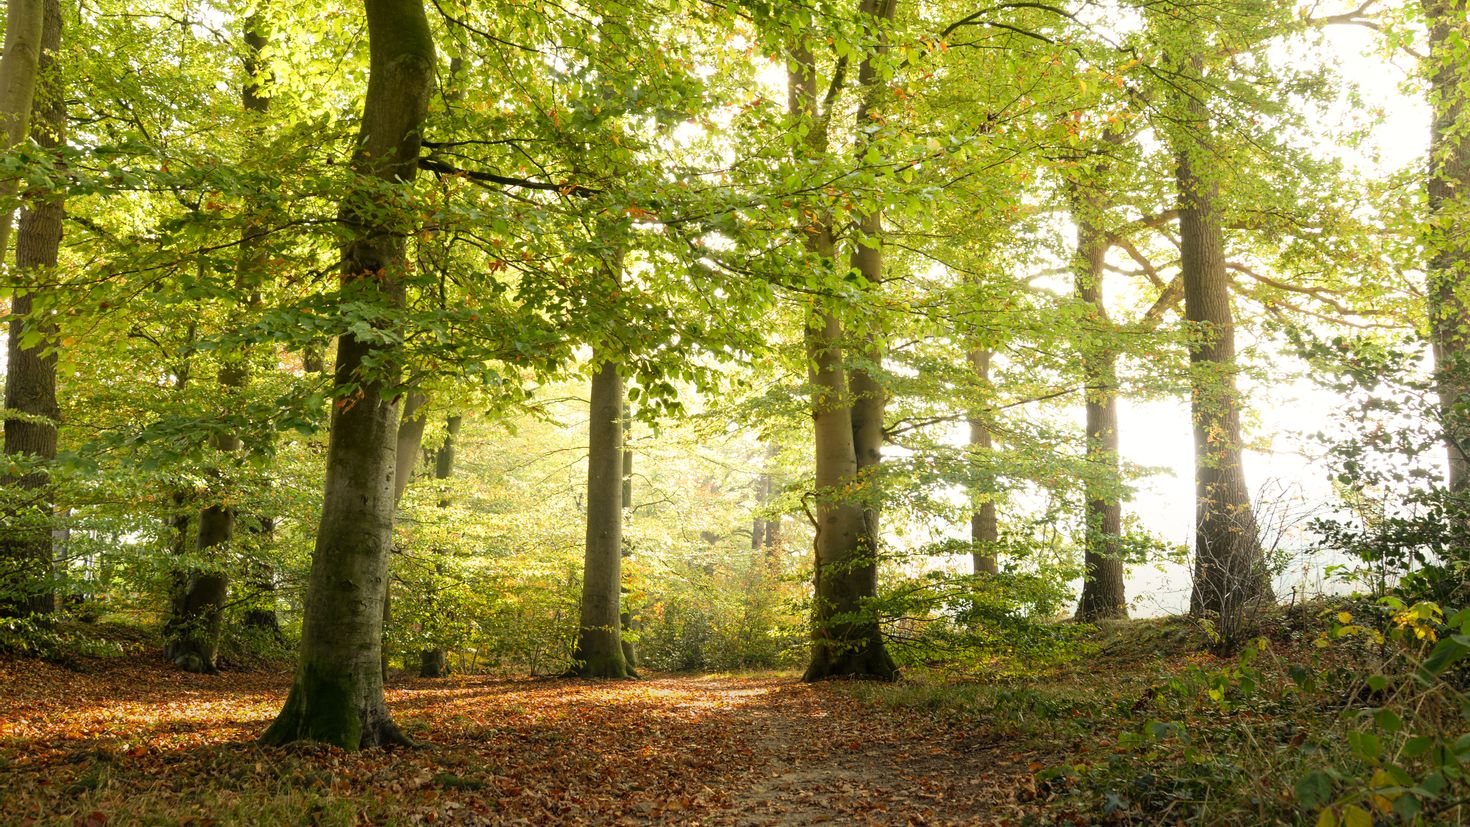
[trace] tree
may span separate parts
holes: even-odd
[[[975,574],[996,574],[999,570],[995,549],[999,538],[999,529],[996,506],[992,491],[977,491],[982,498],[971,514],[972,569]],[[994,448],[990,424],[985,413],[976,411],[969,416],[969,444],[971,449],[980,455],[988,455]],[[992,353],[988,348],[976,346],[970,350],[968,356],[978,382],[983,386],[989,385]]]
[[[4,51],[0,58],[0,151],[9,151],[25,139],[29,132],[44,43],[45,0],[8,0],[7,5]],[[8,252],[11,229],[12,209],[8,205],[0,213],[0,259],[5,258]],[[0,187],[0,198],[9,201],[15,194],[16,181],[7,179]]]
[[[456,444],[462,423],[462,417],[456,415],[446,418],[444,440],[434,454],[433,476],[435,480],[442,483],[448,480],[453,473],[456,454]],[[448,675],[448,665],[445,649],[441,646],[433,646],[420,650],[419,678],[440,678]],[[441,495],[438,505],[442,509],[447,509],[451,503],[447,492]],[[435,562],[435,574],[440,577],[445,574],[443,562]]]
[[[1198,96],[1179,92],[1173,101],[1180,128],[1171,136],[1175,156],[1185,313],[1195,332],[1190,346],[1191,402],[1195,449],[1196,513],[1195,570],[1190,613],[1197,615],[1212,614],[1227,622],[1237,618],[1242,609],[1257,600],[1270,599],[1271,590],[1242,463],[1241,402],[1235,379],[1235,328],[1226,263],[1219,186],[1212,173],[1220,163],[1210,131],[1208,111]],[[1194,61],[1191,76],[1199,83],[1200,62]]]
[[[614,361],[594,355],[589,425],[586,546],[579,628],[572,672],[577,676],[592,678],[623,678],[629,676],[621,641],[621,592],[623,457],[623,382]]]
[[[1429,275],[1429,315],[1438,389],[1448,453],[1449,485],[1456,492],[1470,483],[1470,412],[1467,408],[1467,390],[1470,386],[1470,320],[1465,293],[1470,263],[1470,238],[1465,229],[1470,213],[1470,142],[1464,134],[1466,94],[1470,94],[1470,78],[1463,55],[1470,32],[1465,0],[1422,0],[1421,7],[1428,30],[1429,99],[1432,115],[1427,179]]]
[[[1101,343],[1083,347],[1082,360],[1086,414],[1086,456],[1095,471],[1085,482],[1084,585],[1075,616],[1082,621],[1127,617],[1123,562],[1119,547],[1122,507],[1116,491],[1121,473],[1119,466],[1117,356],[1105,337]],[[1075,184],[1068,189],[1077,236],[1074,265],[1075,296],[1087,305],[1090,320],[1106,334],[1109,323],[1103,292],[1105,260],[1110,245],[1098,224],[1101,217],[1096,197]]]
[[[324,504],[305,602],[301,647],[295,679],[282,712],[262,737],[263,743],[282,744],[300,740],[324,741],[345,748],[409,743],[390,718],[384,698],[380,659],[383,591],[392,535],[395,445],[400,408],[393,387],[398,377],[393,336],[352,332],[339,338],[335,378],[337,389],[327,456]],[[341,275],[344,297],[393,307],[401,303],[406,263],[404,229],[373,197],[402,187],[413,179],[418,168],[422,126],[433,84],[435,50],[422,0],[365,0],[369,43],[369,81],[352,169],[361,178],[342,200],[341,218],[353,231],[343,248]]]
[[[45,462],[55,459],[57,450],[57,350],[60,346],[58,326],[42,317],[33,317],[36,287],[17,291],[12,301],[8,338],[4,400],[4,454],[13,463],[20,461],[36,466],[26,474],[0,477],[0,489],[12,489],[21,499],[15,506],[7,503],[2,513],[7,526],[0,535],[0,615],[49,614],[55,610],[55,594],[49,582],[52,575],[54,494]],[[25,70],[10,63],[26,59],[27,49],[38,48],[39,123],[32,136],[40,147],[55,151],[64,141],[67,118],[64,87],[56,55],[61,45],[62,19],[59,0],[45,0],[43,12],[34,22],[41,26],[38,45],[26,42],[27,12],[22,3],[11,2],[9,24],[5,57],[0,63],[0,85],[24,82],[10,73]],[[44,284],[57,267],[64,213],[64,192],[49,191],[32,194],[34,201],[22,212],[16,246],[16,266],[22,276]],[[5,257],[9,211],[0,216],[0,261]],[[15,114],[10,114],[10,135],[23,133]],[[3,94],[20,96],[6,85]],[[18,106],[13,97],[0,104]]]
[[[814,434],[816,558],[812,656],[803,680],[812,681],[837,676],[858,676],[892,680],[898,671],[885,647],[877,618],[869,605],[877,593],[876,513],[852,497],[860,482],[860,467],[874,467],[881,438],[881,389],[875,389],[870,375],[863,375],[855,392],[844,353],[848,344],[837,310],[814,304],[805,322],[804,341],[808,364]],[[801,150],[809,158],[819,158],[830,151],[829,136],[835,96],[829,92],[824,107],[817,97],[817,66],[810,46],[803,40],[792,45],[789,72],[789,114],[807,130]],[[830,204],[804,230],[806,248],[815,266],[834,270],[837,250]],[[862,1],[861,17],[873,17],[883,8],[891,16],[892,4]],[[874,208],[861,220],[870,231],[882,220]],[[873,68],[866,57],[860,74],[873,84]],[[856,254],[863,266],[880,267],[880,259]],[[833,93],[840,87],[841,69],[834,69]],[[869,342],[858,346],[869,358],[876,352]]]
[[[185,671],[213,673],[217,670],[217,655],[230,585],[228,571],[218,559],[214,568],[192,570],[182,577],[182,590],[172,602],[164,655]],[[237,508],[227,501],[226,469],[214,467],[209,474],[216,483],[213,499],[199,513],[196,552],[207,556],[229,546],[236,536]],[[267,254],[263,241],[267,228],[256,207],[243,227],[239,244],[235,286],[248,305],[259,305]],[[267,41],[259,16],[252,16],[245,21],[245,80],[242,87],[242,104],[247,116],[264,116],[270,101],[260,81],[260,55]],[[225,353],[216,378],[223,399],[238,398],[250,381],[252,349],[241,347]],[[245,446],[237,432],[222,427],[211,434],[210,443],[226,464],[233,461]]]

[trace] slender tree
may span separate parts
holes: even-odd
[[[1470,37],[1466,0],[1422,0],[1421,6],[1429,36],[1429,51],[1426,59],[1432,115],[1428,174],[1427,178],[1430,324],[1438,388],[1448,454],[1449,483],[1452,490],[1461,491],[1470,481],[1470,417],[1465,398],[1470,385],[1470,313],[1467,309],[1465,290],[1470,266],[1470,235],[1464,230],[1470,215],[1470,143],[1465,136],[1465,100],[1470,91],[1470,75],[1463,52]]]
[[[456,445],[463,418],[456,415],[447,417],[444,440],[435,452],[433,473],[434,479],[442,483],[450,478],[453,473],[456,456]],[[419,678],[444,678],[449,672],[446,651],[441,645],[423,648],[420,652]],[[451,501],[447,490],[441,494],[438,504],[442,510],[450,507]],[[436,561],[435,574],[442,577],[444,573],[444,565]]]
[[[995,574],[999,571],[997,558],[994,550],[999,539],[997,511],[991,486],[981,486],[977,493],[982,497],[971,515],[972,566],[975,574]],[[968,417],[970,449],[978,456],[988,456],[993,450],[993,440],[990,423],[984,413],[974,412]],[[989,387],[992,351],[983,347],[973,347],[967,355],[978,382],[982,387]]]
[[[292,689],[278,718],[261,739],[270,745],[313,739],[349,749],[409,742],[392,721],[384,699],[380,658],[383,592],[392,533],[395,449],[399,412],[392,386],[396,379],[397,348],[379,338],[348,332],[339,338],[335,378],[339,393],[333,408],[327,459],[324,505],[307,590],[298,665]],[[341,207],[342,221],[354,231],[343,249],[342,282],[350,298],[394,306],[402,303],[406,268],[404,230],[377,204],[382,186],[411,182],[418,168],[422,125],[433,84],[435,49],[422,0],[365,0],[369,46],[369,81],[352,169],[366,181],[346,194]]]
[[[214,673],[217,669],[217,655],[230,582],[227,569],[218,561],[210,568],[192,570],[182,578],[182,591],[170,604],[176,614],[167,625],[171,633],[164,653],[184,671]],[[246,305],[258,305],[268,253],[264,244],[266,225],[258,209],[246,208],[249,215],[241,234],[236,272],[236,287]],[[217,483],[214,498],[199,512],[196,551],[205,555],[228,546],[235,537],[237,514],[226,493],[226,471],[216,468],[210,474]],[[253,14],[245,23],[245,79],[242,89],[242,104],[248,118],[258,118],[266,114],[270,100],[260,82],[260,54],[268,41],[260,18]],[[237,399],[250,383],[250,348],[226,350],[216,379],[223,399]],[[210,436],[211,447],[229,462],[244,448],[243,442],[236,432],[220,429]]]
[[[1077,237],[1073,265],[1076,297],[1087,305],[1090,321],[1098,330],[1100,343],[1084,343],[1082,357],[1086,412],[1086,455],[1092,471],[1085,482],[1085,523],[1084,584],[1076,615],[1080,621],[1127,617],[1123,562],[1120,555],[1121,505],[1116,489],[1121,473],[1118,449],[1117,356],[1107,338],[1110,325],[1103,294],[1105,262],[1109,246],[1106,234],[1099,228],[1100,204],[1079,185],[1068,187]]]

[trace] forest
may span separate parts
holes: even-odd
[[[0,83],[0,319],[4,321],[4,456],[0,458],[0,824],[539,824],[1470,825],[1470,4],[1465,0],[135,0],[6,0]]]

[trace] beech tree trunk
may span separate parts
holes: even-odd
[[[172,606],[182,614],[169,624],[176,638],[169,642],[173,664],[188,672],[216,673],[219,643],[230,584],[227,572],[220,566],[211,569],[189,571],[183,595]],[[259,304],[259,291],[266,255],[263,240],[266,225],[258,214],[248,221],[241,234],[235,284],[251,306]],[[215,501],[206,505],[200,512],[197,547],[201,554],[228,546],[235,536],[236,511],[219,497],[226,487],[226,473],[217,467],[212,474],[217,484]],[[263,94],[256,77],[259,54],[267,42],[258,19],[253,16],[247,20],[244,36],[247,53],[245,63],[246,79],[242,89],[242,106],[251,117],[266,113],[270,99]],[[248,349],[224,353],[217,378],[222,399],[237,399],[250,381]],[[241,439],[235,433],[223,432],[213,434],[209,444],[229,462],[244,448]]]
[[[22,289],[13,296],[8,331],[4,403],[6,410],[24,415],[29,419],[4,418],[4,453],[8,456],[25,455],[45,463],[56,458],[59,411],[56,388],[57,326],[33,314],[35,291]],[[54,565],[53,534],[54,492],[45,467],[19,477],[0,477],[0,487],[15,499],[0,516],[0,616],[48,615],[56,611],[55,589],[50,583]],[[40,23],[38,68],[38,123],[33,138],[42,148],[58,148],[67,129],[64,93],[57,57],[61,39],[62,18],[58,0],[45,0],[43,12],[35,22]],[[64,211],[64,193],[38,194],[21,216],[15,259],[18,278],[24,280],[39,272],[38,282],[46,282],[57,267]],[[30,21],[10,17],[20,42],[15,44],[17,57],[29,47],[22,36]],[[22,345],[27,331],[40,336],[30,347]],[[5,62],[11,61],[11,31],[7,31]],[[0,259],[4,258],[5,243],[0,242]],[[18,4],[8,6],[14,15]],[[8,211],[2,221],[8,227]]]
[[[886,651],[878,621],[867,604],[877,594],[877,562],[874,549],[867,545],[868,529],[864,508],[845,494],[857,481],[858,470],[850,406],[845,402],[848,392],[840,345],[841,326],[831,314],[819,314],[807,324],[805,336],[813,398],[816,480],[816,540],[814,617],[812,658],[802,680],[813,681],[838,676],[866,677],[888,680],[896,678],[898,669]]]
[[[434,479],[442,481],[449,479],[453,473],[456,454],[456,442],[462,423],[461,416],[449,416],[446,422],[446,433],[444,441],[435,453],[434,470]],[[442,647],[430,647],[420,651],[419,676],[425,678],[442,678],[449,674],[446,652]],[[446,491],[441,496],[438,504],[440,508],[448,508],[452,503]],[[442,576],[444,572],[444,565],[436,563],[436,574]],[[442,555],[446,550],[440,549],[435,552]]]
[[[1470,271],[1470,240],[1464,231],[1470,218],[1470,143],[1463,133],[1463,114],[1470,76],[1463,53],[1470,36],[1466,0],[1423,0],[1422,7],[1429,33],[1428,68],[1432,117],[1427,193],[1430,222],[1426,242],[1429,253],[1429,294],[1431,333],[1448,460],[1450,490],[1459,492],[1470,483],[1470,410],[1466,410],[1466,394],[1470,387],[1470,320],[1465,293],[1466,276]]]
[[[1182,278],[1184,283],[1185,313],[1196,337],[1190,348],[1196,479],[1196,561],[1190,613],[1215,616],[1223,624],[1234,624],[1248,605],[1272,595],[1243,468],[1239,394],[1236,387],[1234,326],[1216,186],[1196,173],[1196,153],[1209,151],[1203,142],[1186,144],[1176,148]],[[1185,105],[1197,135],[1207,128],[1207,116],[1198,100]]]
[[[395,441],[399,417],[397,401],[388,393],[395,381],[397,354],[388,346],[347,333],[339,339],[335,377],[337,387],[347,389],[334,403],[327,456],[324,506],[307,589],[298,670],[284,708],[261,740],[270,745],[311,739],[347,748],[410,743],[391,720],[384,698],[381,665],[382,600],[394,512]],[[408,183],[415,176],[420,149],[420,132],[433,82],[435,51],[422,0],[364,0],[368,22],[370,75],[352,170],[365,177]],[[404,299],[405,241],[368,192],[344,197],[340,216],[355,233],[343,250],[343,286],[356,298],[397,305]]]
[[[1116,355],[1109,345],[1095,346],[1084,344],[1082,357],[1086,411],[1086,454],[1091,471],[1085,482],[1085,542],[1083,590],[1076,613],[1077,620],[1090,621],[1128,617],[1123,564],[1120,551],[1121,507],[1117,492],[1121,475],[1118,446]],[[1108,246],[1104,235],[1094,224],[1089,214],[1097,209],[1079,194],[1073,197],[1077,237],[1075,284],[1077,297],[1089,305],[1092,322],[1105,332],[1110,327],[1103,294],[1104,262]]]
[[[621,641],[622,472],[623,464],[623,382],[613,361],[603,361],[592,379],[589,430],[589,452],[585,559],[578,639],[571,674],[589,678],[624,678],[629,676]]]
[[[868,603],[877,595],[877,550],[869,545],[869,526],[864,507],[847,493],[857,488],[859,462],[854,423],[854,408],[843,353],[842,323],[830,312],[814,307],[805,322],[804,339],[812,395],[815,471],[815,548],[812,655],[802,680],[813,681],[840,676],[894,680],[898,670],[885,648],[878,620]],[[788,98],[790,114],[808,122],[805,150],[815,156],[829,151],[826,123],[832,112],[821,113],[817,99],[815,62],[809,48],[800,41],[792,46]],[[815,261],[824,266],[836,266],[836,248],[830,211],[804,228],[805,245]],[[861,9],[872,14],[872,0],[863,0]]]
[[[46,0],[8,0],[3,54],[0,58],[0,152],[7,152],[21,142],[28,134],[39,80],[46,12]],[[0,261],[7,257],[11,232],[12,209],[0,209]],[[8,201],[16,194],[17,180],[8,177],[0,183],[0,201]]]
[[[973,571],[977,574],[998,574],[998,561],[994,550],[999,539],[996,505],[993,499],[993,484],[983,485],[977,493],[985,497],[974,511],[971,518],[972,559]],[[975,456],[988,455],[993,451],[993,440],[989,424],[982,414],[976,413],[969,417],[969,445]],[[990,383],[990,366],[993,353],[987,349],[978,347],[970,350],[968,357],[981,386],[988,387]]]

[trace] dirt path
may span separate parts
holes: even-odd
[[[836,686],[806,686],[785,680],[755,680],[742,689],[732,689],[728,680],[707,680],[708,691],[716,693],[749,693],[747,702],[733,715],[741,734],[765,760],[734,788],[727,809],[714,815],[713,823],[746,826],[825,823],[860,824],[1015,824],[1024,814],[1015,794],[1032,783],[1024,762],[968,734],[949,731],[917,716],[878,711],[860,704]]]
[[[658,824],[753,825],[846,824],[1017,824],[1024,814],[1016,794],[1031,784],[1025,757],[975,734],[954,732],[918,716],[866,708],[838,685],[804,686],[787,677],[667,677],[635,682],[600,683],[462,678],[397,683],[388,692],[395,718],[427,749],[347,754],[324,748],[265,750],[250,743],[276,713],[288,684],[284,675],[184,676],[148,662],[100,663],[83,675],[28,661],[0,662],[0,821],[25,824],[239,823]]]

